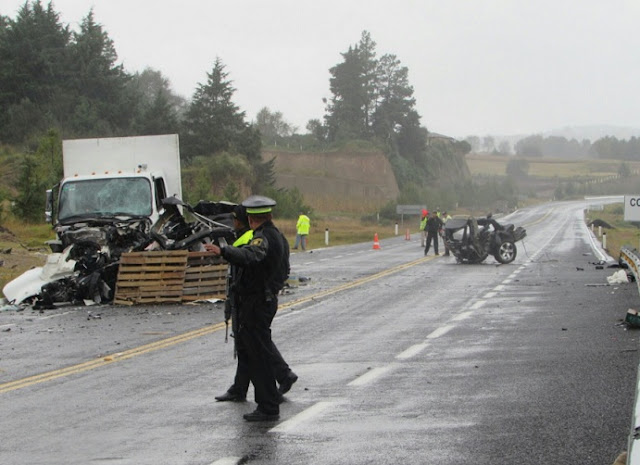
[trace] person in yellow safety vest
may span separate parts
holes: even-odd
[[[309,233],[310,229],[310,218],[302,212],[301,212],[296,225],[297,232],[295,241],[293,249],[298,249],[299,244],[304,252],[306,249],[307,241],[307,237]]]
[[[419,229],[421,233],[421,247],[423,248],[425,247],[426,237],[426,226],[429,212],[425,209],[423,209]]]

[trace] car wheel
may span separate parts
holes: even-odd
[[[506,241],[501,243],[497,253],[494,256],[496,260],[502,264],[506,264],[510,263],[514,261],[517,255],[517,249],[514,243],[510,241]]]

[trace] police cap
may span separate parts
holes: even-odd
[[[246,208],[247,214],[259,214],[268,213],[272,211],[272,207],[276,206],[276,201],[270,198],[263,196],[257,195],[253,195],[244,200],[241,205]]]

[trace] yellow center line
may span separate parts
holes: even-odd
[[[116,362],[126,360],[144,354],[179,344],[199,337],[204,336],[225,328],[225,323],[210,325],[175,336],[133,348],[129,350],[108,355],[82,363],[0,384],[0,394],[75,374],[102,367]],[[279,310],[289,309],[299,305],[359,286],[436,258],[435,256],[429,256],[387,269],[367,277],[361,278],[312,295],[279,305]]]

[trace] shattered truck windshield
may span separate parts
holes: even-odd
[[[150,216],[152,212],[152,201],[151,186],[148,179],[137,177],[122,177],[116,178],[69,181],[62,185],[59,200],[59,207],[58,220],[62,222],[74,219],[91,218],[95,217],[100,218],[119,216]]]

